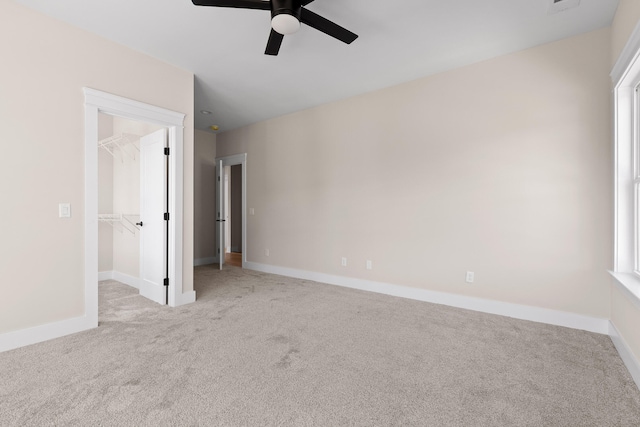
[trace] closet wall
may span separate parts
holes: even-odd
[[[126,215],[139,221],[140,207],[140,163],[139,140],[124,149],[126,153],[116,150],[114,157],[105,150],[99,150],[99,213],[112,213]],[[140,245],[139,232],[128,224],[115,224],[111,226],[106,223],[100,223],[99,240],[99,272],[110,271],[135,278],[139,278],[139,249]],[[142,122],[128,120],[117,117],[111,117],[110,135],[132,134],[141,137],[161,129],[160,126]],[[109,124],[107,119],[100,119],[100,139],[107,132],[102,130],[103,121],[107,129]],[[109,172],[109,161],[112,165]],[[105,226],[111,229],[106,231]]]
[[[100,149],[98,152],[98,178],[99,182],[98,209],[98,213],[111,213],[114,211],[113,206],[113,179],[114,157],[105,150]],[[98,238],[99,244],[98,261],[99,272],[113,271],[113,230],[112,226],[104,222],[98,222]],[[103,140],[113,135],[113,116],[100,113],[98,121],[98,139]]]

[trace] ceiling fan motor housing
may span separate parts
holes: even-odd
[[[271,0],[271,15],[272,19],[276,16],[281,14],[285,14],[290,15],[294,17],[300,22],[301,6],[301,0]]]

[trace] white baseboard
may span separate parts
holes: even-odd
[[[0,334],[0,352],[8,351],[14,349],[61,337],[93,328],[98,326],[97,321],[92,321],[85,316],[74,318],[10,332]],[[115,280],[138,289],[140,288],[140,281],[138,278],[115,271],[98,272],[98,280]],[[165,290],[164,286],[160,287],[154,285],[143,286],[143,289],[140,290],[140,294],[163,305],[165,297]],[[182,305],[195,302],[196,298],[196,291],[190,291],[182,294],[180,300],[177,305]]]
[[[264,272],[362,290],[411,299],[504,316],[525,320],[583,330],[603,334],[609,334],[609,320],[567,312],[479,298],[396,285],[359,279],[313,272],[251,262],[243,263],[243,268]]]
[[[634,354],[613,323],[614,322],[609,322],[609,335],[620,356],[635,382],[640,390],[640,361]]]
[[[99,272],[99,280],[111,279],[130,286],[139,290],[139,294],[151,300],[160,304],[165,304],[166,292],[164,286],[159,286],[147,283],[137,277],[116,271],[109,272]]]
[[[181,294],[180,301],[175,305],[178,306],[192,303],[196,301],[196,292],[194,291],[191,291]]]
[[[141,280],[140,283],[140,295],[141,295],[153,301],[163,305],[165,304],[166,296],[166,291],[165,286],[161,286],[151,283],[147,281]]]
[[[239,247],[237,246],[231,246],[231,252],[234,253],[239,253],[241,252]]]
[[[140,284],[141,280],[139,278],[129,275],[117,271],[113,271],[112,279],[117,281],[128,285],[136,289],[140,289]]]
[[[98,281],[111,280],[113,280],[113,271],[105,271],[101,272],[98,272]]]
[[[194,259],[194,266],[198,266],[211,264],[219,262],[217,257],[206,257],[208,258],[204,258]]]
[[[106,271],[98,273],[98,281],[109,280],[115,280],[124,284],[126,284],[136,289],[140,289],[140,279],[136,277],[129,275],[116,271]]]
[[[141,295],[157,303],[164,304],[166,293],[164,286],[159,287],[151,284],[141,284],[144,282],[138,278],[116,271],[111,271],[107,272],[99,272],[99,280],[115,280],[140,290],[140,295]],[[183,293],[176,305],[177,306],[195,302],[196,298],[195,291]]]
[[[0,334],[0,352],[2,352],[37,343],[61,337],[97,327],[97,321],[93,321],[84,316],[69,319],[11,332]]]

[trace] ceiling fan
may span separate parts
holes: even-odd
[[[301,22],[314,28],[347,44],[352,43],[358,36],[350,31],[303,7],[315,0],[192,0],[193,4],[199,6],[209,6],[254,9],[271,10],[271,22],[272,28],[265,51],[266,55],[277,55],[285,35],[292,34],[299,30]]]

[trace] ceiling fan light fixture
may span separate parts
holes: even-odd
[[[295,16],[284,13],[273,16],[271,23],[273,30],[283,35],[287,35],[292,34],[296,32],[300,29],[300,22]]]
[[[317,14],[305,7],[315,0],[191,0],[195,5],[204,6],[251,9],[271,11],[271,28],[265,51],[265,55],[277,56],[285,36],[298,32],[302,23],[328,35],[348,45],[358,38],[358,35]],[[563,1],[573,1],[571,0],[559,0]]]

